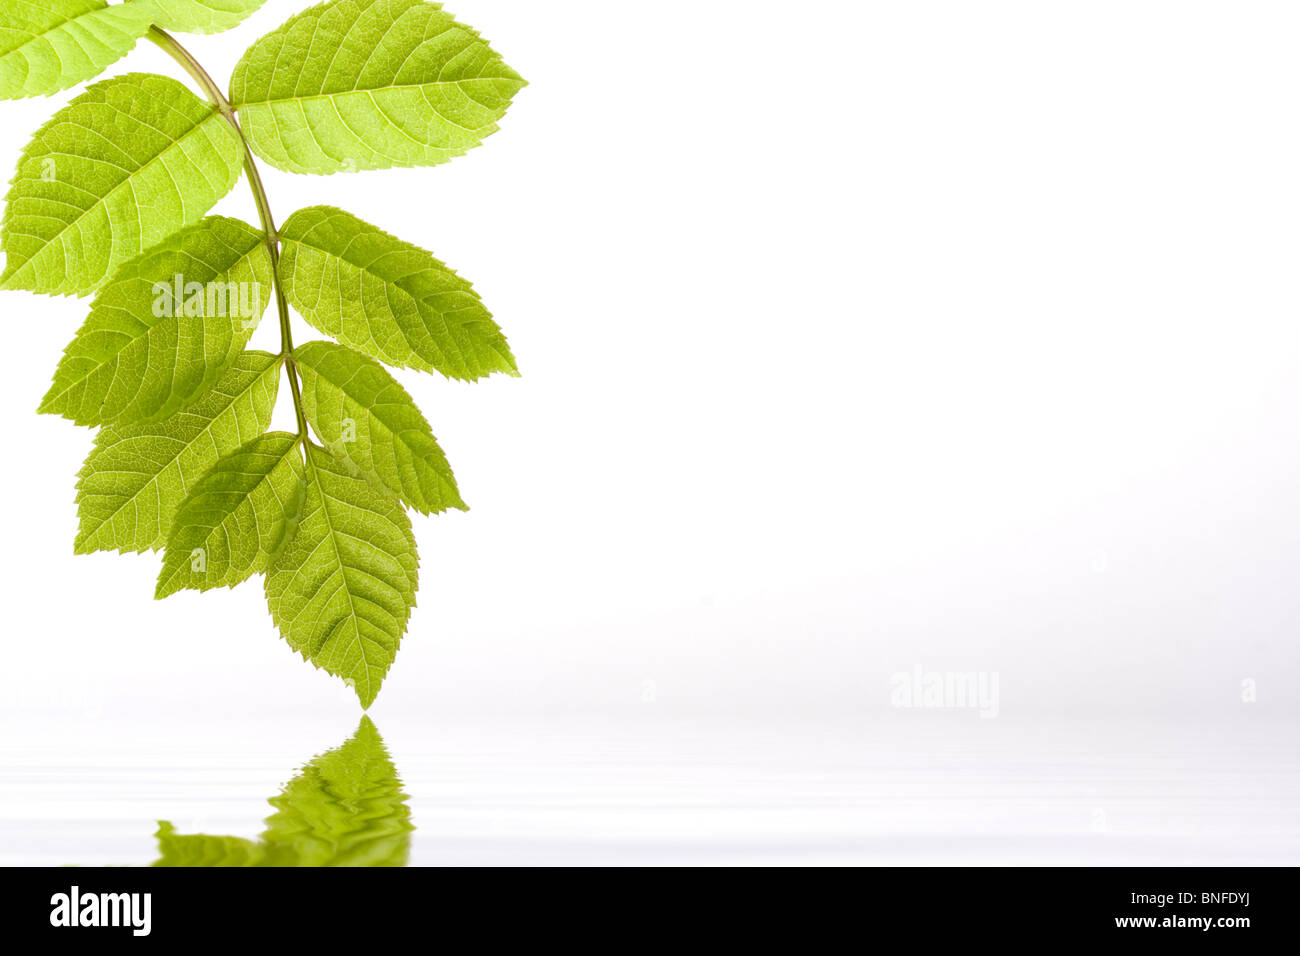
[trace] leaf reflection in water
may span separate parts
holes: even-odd
[[[157,833],[160,857],[152,865],[158,867],[252,867],[403,866],[407,863],[413,826],[400,779],[373,721],[364,716],[355,734],[340,747],[316,757],[275,796],[268,801],[275,808],[259,840],[201,834],[178,834],[169,822],[161,821]]]

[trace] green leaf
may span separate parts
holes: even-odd
[[[170,823],[161,822],[157,833],[159,856],[153,867],[394,867],[407,865],[412,826],[407,795],[379,732],[365,715],[353,737],[338,748],[314,758],[269,802],[276,810],[266,821],[266,828],[258,842],[230,836],[178,835]]]
[[[118,267],[205,214],[239,179],[243,154],[240,139],[233,126],[174,79],[146,74],[129,74],[94,84],[54,116],[26,147],[6,199],[2,244],[8,262],[0,286],[52,294],[86,294],[98,288]]]
[[[375,489],[369,481],[352,475],[346,466],[315,445],[307,445],[307,496],[302,519],[291,543],[274,558],[265,580],[270,613],[289,645],[311,663],[349,682],[365,708],[372,703],[393,660],[414,604],[418,578],[418,558],[409,519],[399,503]]]
[[[269,818],[262,838],[268,866],[405,866],[413,827],[402,783],[378,732],[369,718],[364,716],[354,736],[341,747],[315,758],[270,802],[278,811]]]
[[[199,402],[165,420],[151,424],[103,428],[97,435],[94,448],[79,474],[78,493],[79,528],[75,543],[76,554],[114,550],[125,552],[157,550],[167,541],[176,512],[192,487],[222,457],[236,450],[268,429],[279,385],[281,363],[278,357],[264,352],[247,352],[237,358],[223,379]]]
[[[307,420],[329,450],[365,477],[392,492],[421,513],[436,513],[452,508],[468,510],[459,494],[454,475],[426,420],[406,391],[374,360],[335,344],[319,341],[304,344],[293,351],[294,362],[302,377],[302,403]]]
[[[295,173],[323,173],[439,164],[463,154],[496,129],[514,94],[526,84],[475,32],[432,3],[419,0],[333,0],[305,10],[253,44],[235,68],[229,98],[239,111],[244,132],[255,153],[272,165]]]
[[[158,581],[156,597],[161,599],[183,588],[201,590],[236,585],[252,575],[265,572],[272,556],[283,546],[299,518],[305,494],[303,464],[297,435],[274,431],[256,439],[221,460],[197,482],[177,512]]]
[[[206,34],[218,33],[235,27],[263,5],[266,0],[148,0],[154,11],[154,21],[159,27],[180,32]]]
[[[253,867],[265,865],[265,847],[260,843],[232,836],[186,835],[176,833],[174,826],[169,821],[160,821],[155,835],[158,842],[159,857],[151,866],[157,867]]]
[[[164,245],[127,263],[99,293],[85,323],[67,349],[39,411],[62,415],[81,425],[141,423],[161,419],[200,398],[216,383],[243,349],[273,295],[273,268],[263,234],[239,221],[212,216],[182,231]]]
[[[288,300],[310,324],[346,345],[393,365],[440,373],[452,379],[475,380],[496,372],[518,375],[516,362],[500,329],[469,284],[427,251],[402,241],[342,210],[318,205],[293,213],[280,231],[283,246],[280,274]]]
[[[101,0],[0,0],[0,99],[13,99],[54,93],[96,76],[131,50],[139,39],[148,32],[151,22],[151,10],[147,4],[129,3],[108,6]]]

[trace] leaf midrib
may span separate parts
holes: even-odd
[[[157,484],[164,472],[174,466],[184,474],[180,461],[185,452],[205,436],[216,448],[216,441],[212,433],[218,422],[235,407],[236,403],[260,384],[269,375],[278,379],[280,368],[279,363],[272,363],[249,383],[247,388],[231,396],[231,401],[214,416],[190,440],[176,439],[180,447],[155,472],[126,472],[121,469],[104,469],[101,473],[124,473],[137,474],[148,478],[142,487],[129,496],[123,496],[122,502],[89,534],[85,535],[86,540],[93,537],[105,526],[116,520],[117,516],[129,506],[134,505],[147,488],[153,486],[158,496]],[[148,550],[159,551],[158,537],[155,537],[154,543]],[[166,533],[160,535],[165,546]],[[239,427],[238,414],[234,426]]]
[[[322,93],[299,96],[281,97],[241,101],[232,103],[237,110],[250,106],[267,106],[283,103],[294,103],[320,99],[330,99],[355,94],[370,95],[390,91],[417,89],[433,86],[443,86],[458,85],[462,83],[486,81],[492,82],[504,80],[522,83],[522,80],[516,80],[512,77],[496,77],[484,76],[449,80],[436,80],[407,84],[396,84],[378,87],[354,88],[331,93]],[[473,132],[475,130],[452,123],[462,129]]]
[[[179,326],[183,319],[193,318],[182,314],[163,317],[152,325],[147,325],[142,334],[125,338],[120,346],[113,351],[108,359],[96,363],[82,376],[74,379],[63,389],[57,393],[50,392],[42,403],[42,407],[52,404],[63,398],[73,389],[85,383],[91,376],[110,363],[117,363],[122,352],[143,340],[148,339],[156,330],[173,326]],[[236,268],[255,259],[258,251],[265,249],[260,235],[256,240],[254,246],[246,252],[240,254],[239,258],[226,269],[207,281],[211,283],[218,282],[221,277],[230,275]],[[180,363],[172,363],[173,385]],[[133,318],[140,318],[127,310],[115,307],[115,311],[125,311]],[[115,371],[113,384],[116,384],[117,372]]]
[[[168,145],[127,175],[123,180],[97,199],[94,203],[48,239],[42,236],[36,238],[44,240],[42,247],[30,257],[1,284],[10,289],[15,280],[26,277],[28,273],[35,269],[37,260],[69,232],[80,225],[86,218],[122,190],[132,188],[132,180],[143,171],[160,162],[162,155],[201,131],[214,119],[220,120],[220,113],[212,107],[205,117],[193,125],[191,129],[178,139],[171,139]],[[66,274],[57,288],[76,288],[75,283],[70,286]],[[184,194],[178,187],[177,194],[184,206]],[[167,170],[169,179],[175,183],[175,177]],[[6,210],[6,219],[10,215]]]
[[[443,271],[431,265],[409,273],[398,279],[392,279],[371,267],[375,259],[366,264],[349,255],[354,244],[350,239],[343,253],[305,238],[283,239],[283,241],[296,243],[329,258],[334,258],[365,274],[372,276],[387,287],[400,294],[402,301],[411,304],[428,335],[428,342],[448,367],[456,367],[457,359],[461,368],[472,371],[475,367],[466,351],[457,340],[448,318],[451,314],[473,308],[469,306],[443,312],[428,302],[429,296],[421,297],[410,291],[404,283],[420,273],[455,274],[451,269],[439,263]],[[412,356],[421,361],[417,366],[407,358],[405,362],[416,369],[431,370],[437,369],[437,364],[417,350],[418,344],[402,325],[399,314],[394,309],[392,317],[398,334]],[[452,348],[453,355],[437,339],[429,325],[435,316]],[[369,332],[370,316],[362,296],[357,302],[366,318]],[[431,253],[413,247],[399,251],[427,255],[436,262]],[[482,305],[478,295],[471,287],[455,291],[470,295]],[[372,342],[376,338],[371,331]],[[325,288],[323,276],[321,286]],[[386,250],[383,255],[392,254]]]
[[[42,33],[32,34],[26,34],[27,38],[20,44],[7,50],[0,51],[0,57],[4,57],[21,50],[35,42],[83,18],[97,16],[111,8],[105,3],[101,2],[100,6],[73,15],[45,28]],[[34,7],[38,10],[42,9],[39,5],[32,3],[25,3],[30,7]],[[120,9],[125,10],[130,8],[124,5]]]
[[[349,617],[354,635],[358,642],[365,671],[366,691],[370,691],[371,665],[364,648],[356,605],[347,576],[347,569],[336,538],[336,532],[328,503],[334,497],[327,493],[320,479],[320,471],[310,452],[305,457],[308,465],[312,470],[312,478],[317,482],[317,490],[321,497],[321,507],[325,520],[330,547],[333,551],[341,579],[342,588],[348,597]]]
[[[413,432],[422,436],[431,431],[428,421],[407,394],[406,401],[381,400],[382,391],[376,394],[373,401],[368,402],[353,391],[350,386],[359,379],[365,369],[364,365],[350,371],[344,380],[326,374],[318,364],[304,363],[317,376],[335,387],[370,418],[373,423],[383,428],[393,442],[407,449],[414,460],[430,467],[427,458],[427,452],[422,452],[403,437],[405,433]],[[399,431],[392,422],[379,414],[377,409],[391,408],[401,412],[409,410],[414,413],[416,420],[426,431],[421,431],[420,427],[408,427]]]
[[[274,458],[274,463],[264,472],[239,472],[227,471],[222,474],[239,474],[256,480],[248,491],[227,492],[239,496],[238,504],[223,513],[220,520],[211,525],[197,525],[204,529],[203,542],[208,543],[219,528],[225,536],[227,556],[232,555],[237,551],[231,539],[226,524],[239,508],[250,502],[253,497],[264,485],[269,487],[278,504],[284,505],[271,478],[278,476],[278,470],[285,466],[291,456],[297,453],[297,443],[293,442],[281,456]],[[258,555],[267,553],[261,548],[262,534],[262,517],[254,507],[252,513],[254,525],[253,537],[257,542]],[[169,572],[165,582],[170,583],[182,569],[180,565],[164,566],[164,572]],[[228,558],[224,577],[230,574],[232,561]],[[160,578],[159,587],[164,583]]]

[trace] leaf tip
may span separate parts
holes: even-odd
[[[51,392],[46,394],[41,400],[36,410],[37,414],[44,414],[57,415],[61,414],[55,406],[55,396]]]
[[[360,702],[363,713],[373,704],[378,694],[378,687],[372,687],[368,680],[364,692],[358,687],[354,686],[353,688]]]

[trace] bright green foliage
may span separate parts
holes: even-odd
[[[237,359],[221,381],[201,401],[159,423],[102,428],[79,476],[77,495],[79,528],[75,543],[76,553],[113,550],[131,552],[161,549],[170,535],[177,509],[197,481],[224,456],[230,454],[264,432],[269,427],[281,372],[280,359],[265,352],[246,352]]]
[[[107,6],[104,0],[0,0],[0,100],[52,94],[94,77],[129,52],[149,29],[153,12],[148,3],[134,2]]]
[[[153,863],[152,867],[251,867],[265,865],[265,848],[257,842],[232,836],[219,836],[178,834],[171,822],[161,821],[155,835],[158,842],[159,858]]]
[[[392,492],[421,513],[435,513],[451,508],[468,510],[460,496],[452,470],[421,413],[409,395],[378,362],[340,346],[320,341],[305,344],[294,351],[294,359],[302,378],[303,407],[308,421],[327,448],[368,479]]]
[[[212,217],[182,231],[161,246],[125,264],[97,296],[87,320],[66,351],[39,411],[63,415],[81,425],[142,423],[163,418],[203,396],[217,382],[243,348],[271,298],[273,269],[263,234],[236,220]]]
[[[279,231],[283,244],[281,275],[289,301],[313,326],[348,346],[393,365],[438,372],[453,379],[476,380],[497,371],[517,376],[517,366],[501,330],[470,285],[427,251],[394,237],[342,210],[318,205],[294,213]]]
[[[418,582],[418,557],[406,508],[426,514],[466,508],[450,465],[412,398],[381,362],[465,381],[519,373],[507,340],[473,287],[431,253],[330,205],[302,208],[278,228],[254,155],[290,172],[321,173],[439,164],[464,153],[492,132],[525,82],[472,30],[428,0],[330,0],[304,11],[250,46],[230,80],[230,97],[169,31],[212,33],[232,28],[262,6],[258,0],[0,0],[0,99],[53,93],[89,79],[124,56],[144,36],[173,59],[207,101],[169,77],[134,72],[93,83],[38,130],[19,158],[0,223],[1,289],[95,297],[60,361],[39,410],[100,429],[77,482],[77,552],[165,550],[155,596],[232,586],[261,573],[272,617],[291,649],[353,686],[364,707],[375,699],[408,625]],[[342,808],[286,798],[262,842],[178,834],[160,827],[161,865],[263,865],[297,860],[319,865],[378,865],[405,855],[405,818],[380,834],[352,834],[350,818],[373,794],[383,810],[395,792],[381,762],[352,776],[326,758],[300,780],[303,791],[349,795]],[[261,228],[208,213],[246,171]],[[274,296],[280,335],[279,355],[244,350]],[[282,374],[288,377],[298,431],[268,433]],[[314,341],[293,349],[291,305],[335,342]],[[379,739],[365,723],[353,744],[367,749]]]
[[[394,658],[414,604],[418,578],[418,558],[409,519],[397,500],[376,489],[368,480],[352,475],[346,465],[315,445],[307,445],[307,497],[298,528],[289,545],[274,558],[266,578],[266,592],[272,616],[288,644],[316,666],[349,682],[365,707],[371,705]]]
[[[221,32],[233,28],[263,5],[266,0],[145,0],[153,9],[153,22],[164,29],[190,33],[208,34]]]
[[[276,432],[261,436],[222,459],[199,480],[180,507],[169,539],[155,597],[163,598],[183,588],[201,590],[236,585],[256,573],[264,573],[272,556],[278,552],[297,523],[305,495],[303,462],[298,449],[299,439],[293,434]]]
[[[438,5],[420,0],[332,0],[306,10],[254,44],[237,65],[230,86],[230,100],[239,110],[246,136],[257,155],[278,168],[301,173],[324,173],[440,164],[464,153],[494,131],[524,80],[500,58],[474,30],[458,23]]]
[[[354,736],[341,746],[312,760],[269,802],[274,808],[259,842],[226,836],[178,835],[170,823],[161,822],[157,834],[160,857],[153,866],[231,867],[246,866],[305,867],[343,867],[404,866],[408,860],[412,826],[407,795],[382,739],[370,718],[364,716]]]
[[[354,736],[341,747],[316,758],[286,785],[282,793],[269,801],[278,811],[268,819],[263,838],[269,866],[403,866],[407,861],[412,825],[402,782],[376,728],[369,718],[364,716]]]
[[[242,167],[242,145],[233,127],[175,80],[144,74],[130,74],[95,84],[57,113],[36,135],[25,150],[7,197],[2,231],[7,267],[0,281],[4,288],[59,294],[92,292],[124,263],[200,217],[235,185]]]

